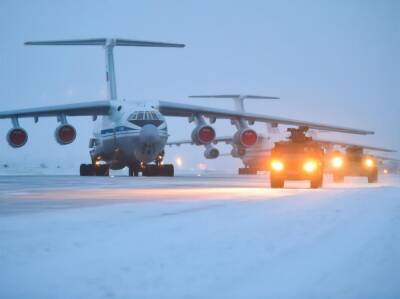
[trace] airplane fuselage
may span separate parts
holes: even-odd
[[[168,138],[167,124],[162,114],[152,106],[145,104],[116,100],[111,102],[112,106],[110,114],[100,117],[96,120],[93,137],[90,141],[89,147],[91,148],[90,153],[93,162],[102,161],[110,165],[110,169],[121,169],[125,167],[140,163],[148,164],[154,161],[158,158],[163,155],[163,151]]]

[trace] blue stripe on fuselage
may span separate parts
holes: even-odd
[[[120,126],[118,127],[107,129],[101,130],[101,135],[110,134],[121,132],[132,131],[140,131],[140,129],[129,128],[129,127],[124,126]]]

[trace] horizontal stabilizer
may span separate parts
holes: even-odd
[[[374,151],[389,152],[394,153],[392,152],[397,152],[397,150],[393,149],[384,148],[366,145],[351,143],[339,141],[330,140],[326,140],[317,138],[313,138],[314,141],[325,144],[341,146],[346,148],[347,147],[357,147],[362,148],[368,150]]]
[[[247,99],[279,99],[279,97],[263,96],[254,95],[228,94],[225,94],[221,95],[200,95],[188,96],[191,98],[214,98],[227,99],[231,99],[234,101],[235,107],[237,111],[243,112],[245,111],[244,104],[244,100]]]
[[[223,95],[198,95],[188,96],[191,98],[227,98],[232,99],[236,98],[247,99],[279,99],[279,97],[266,96],[250,95],[231,94],[225,94]]]
[[[25,42],[25,45],[82,45],[87,46],[91,45],[108,46],[127,46],[148,47],[185,47],[185,44],[169,43],[150,41],[134,40],[114,38],[109,39],[105,38],[95,38],[93,39],[78,39],[64,40],[42,41],[31,41]]]

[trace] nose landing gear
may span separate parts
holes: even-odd
[[[171,177],[174,176],[174,166],[171,164],[163,164],[162,162],[165,154],[163,150],[157,157],[155,161],[155,164],[145,164],[138,162],[135,163],[129,167],[129,176],[138,176],[140,171],[142,174],[142,176],[167,176]]]
[[[138,176],[140,171],[142,174],[142,176],[167,176],[171,177],[174,176],[174,166],[171,164],[161,164],[155,163],[157,164],[139,165],[133,165],[129,167],[129,176]]]

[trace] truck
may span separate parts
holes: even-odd
[[[374,156],[365,154],[362,147],[355,146],[351,146],[346,148],[344,152],[337,151],[332,154],[330,159],[331,163],[331,167],[330,167],[333,177],[333,182],[343,182],[346,176],[368,177],[368,183],[376,183],[378,180],[378,159]]]
[[[271,188],[284,188],[285,180],[310,180],[310,188],[320,188],[323,184],[323,175],[325,155],[324,149],[321,144],[313,140],[312,137],[306,136],[308,129],[307,127],[301,127],[297,128],[288,128],[287,130],[290,134],[288,140],[276,142],[271,152],[270,163],[270,182]]]

